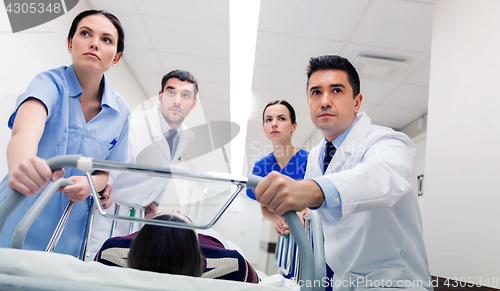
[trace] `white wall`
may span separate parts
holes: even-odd
[[[498,145],[500,141],[500,117],[498,110],[500,103],[498,82],[500,78],[500,34],[500,1],[488,0],[435,0],[434,14],[427,137],[425,180],[425,195],[424,236],[432,275],[444,277],[462,277],[476,282],[496,279],[498,284],[500,265],[500,186],[498,182],[500,154]]]

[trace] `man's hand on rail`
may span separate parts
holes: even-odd
[[[85,176],[72,176],[67,179],[74,182],[75,184],[59,188],[58,191],[60,191],[67,196],[70,201],[78,202],[85,200],[89,196],[91,192],[89,182]]]
[[[107,184],[104,189],[100,192],[98,193],[101,195],[100,202],[102,205],[104,209],[108,209],[112,204],[113,200],[113,196],[110,194],[113,192],[113,188],[112,185],[108,184]]]
[[[154,202],[152,202],[148,205],[144,206],[145,210],[146,208],[145,218],[153,218],[157,213],[158,208],[158,204]]]
[[[320,187],[312,180],[307,180],[297,181],[289,177],[273,171],[260,181],[254,191],[258,202],[276,215],[281,216],[290,210],[301,211],[308,207],[320,207],[324,200],[324,196]]]
[[[21,193],[27,196],[34,196],[46,186],[50,180],[55,181],[65,176],[65,171],[62,169],[52,172],[46,161],[38,157],[34,156],[26,161],[21,163],[9,173],[8,187]]]

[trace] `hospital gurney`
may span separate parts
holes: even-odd
[[[192,171],[170,168],[151,168],[130,164],[99,160],[74,155],[55,157],[47,161],[52,170],[63,168],[78,168],[84,172],[89,181],[93,199],[98,201],[99,197],[91,178],[91,172],[96,169],[103,170],[117,170],[144,173],[166,177],[173,177],[194,180],[207,180],[215,182],[230,182],[236,186],[236,190],[211,221],[205,225],[193,225],[172,221],[155,220],[138,217],[122,216],[111,214],[107,214],[99,203],[95,203],[95,207],[100,214],[111,219],[117,219],[163,226],[193,229],[207,229],[213,226],[245,186],[249,188],[254,188],[261,178],[253,176],[249,177],[218,173]],[[324,274],[316,271],[312,247],[306,236],[298,216],[293,212],[283,214],[300,250],[300,280],[314,282],[323,278]],[[68,180],[63,179],[50,184],[30,210],[21,221],[16,229],[12,238],[11,248],[22,249],[25,236],[30,226],[58,188],[68,184]],[[0,232],[9,215],[24,201],[25,196],[15,191],[0,205]],[[0,266],[0,284],[6,280],[6,275],[10,274],[9,261],[3,260],[6,266]],[[9,255],[8,251],[13,251],[10,255],[15,257],[23,252],[40,253],[35,251],[15,251],[7,249],[0,249],[3,257]],[[49,255],[69,257],[61,254],[36,254],[37,258]],[[31,267],[28,275],[36,278]],[[200,286],[210,286],[217,283],[204,283]],[[313,287],[303,287],[302,290],[313,290]],[[133,274],[134,270],[127,269],[123,271]],[[63,282],[61,288],[72,284]],[[81,272],[72,276],[73,280],[81,274]],[[92,281],[88,284],[99,284],[99,281]],[[55,233],[62,232],[62,229],[57,228]],[[68,261],[69,265],[74,265],[78,263]],[[82,255],[85,250],[85,244],[82,248]],[[48,247],[47,251],[51,252],[52,247]],[[64,226],[64,215],[61,221]],[[250,288],[248,283],[244,289]],[[57,234],[54,240],[57,244]],[[188,279],[202,279],[190,277]],[[65,260],[75,259],[71,257]],[[324,266],[324,260],[320,264]],[[43,278],[51,281],[51,278]],[[242,284],[235,282],[227,282],[232,283]],[[241,286],[235,289],[242,289]],[[169,275],[176,277],[178,275]]]

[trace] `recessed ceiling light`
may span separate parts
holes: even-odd
[[[353,62],[354,67],[357,69],[359,75],[365,77],[372,77],[380,79],[391,80],[400,74],[409,64],[405,59],[402,59],[386,57],[370,55],[358,55]]]

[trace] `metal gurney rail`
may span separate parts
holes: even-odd
[[[95,170],[117,170],[144,173],[157,176],[181,178],[185,179],[218,182],[229,182],[237,186],[236,190],[209,223],[205,225],[192,225],[179,222],[158,220],[116,215],[106,213],[100,203],[95,203],[95,207],[100,214],[108,218],[144,223],[161,226],[192,229],[208,229],[214,225],[244,187],[254,189],[261,178],[256,176],[248,177],[221,173],[194,171],[166,167],[162,168],[145,167],[132,164],[93,159],[76,155],[70,155],[51,158],[47,162],[52,170],[64,168],[76,168],[82,170],[89,181],[92,194],[93,201],[99,201],[99,197],[90,174]],[[321,280],[324,275],[315,271],[313,251],[300,220],[294,211],[283,214],[295,239],[300,251],[301,271],[300,280]],[[27,231],[33,222],[59,187],[68,185],[68,180],[62,179],[49,185],[18,225],[12,238],[11,247],[22,248]],[[10,215],[23,201],[27,197],[17,191],[13,191],[0,206],[0,233],[5,222]],[[315,289],[306,287],[302,290],[311,290]],[[49,186],[53,193],[49,193]]]
[[[293,234],[285,236],[278,236],[276,247],[274,264],[279,270],[282,275],[288,275],[293,272],[293,277],[295,281],[303,279],[300,275],[301,273],[301,268],[305,268],[310,266],[301,266],[300,257],[300,249],[295,249],[295,239]],[[314,259],[314,268],[315,278],[320,280],[326,276],[326,270],[325,255],[323,237],[322,224],[318,214],[311,211],[305,217],[305,230],[310,243],[313,247]],[[294,269],[291,267],[295,265]]]

